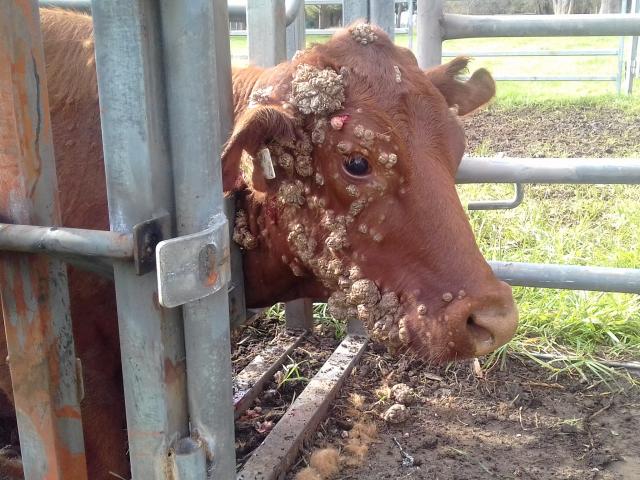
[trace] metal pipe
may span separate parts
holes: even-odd
[[[515,183],[515,194],[513,198],[508,200],[497,200],[479,201],[469,202],[468,207],[467,205],[468,210],[486,210],[509,209],[513,209],[519,206],[522,202],[524,198],[524,186],[519,183]]]
[[[291,59],[297,51],[302,50],[306,47],[305,18],[305,7],[304,2],[300,1],[300,7],[295,20],[290,24],[288,24],[286,31],[286,55],[288,59]]]
[[[39,8],[47,7],[51,7],[81,11],[87,13],[91,12],[91,0],[39,0]]]
[[[159,212],[174,213],[167,122],[160,17],[160,7],[157,2],[145,0],[93,0],[92,7],[99,97],[111,230],[129,234],[133,227],[152,218]],[[131,463],[131,478],[165,480],[171,443],[188,435],[188,422],[184,339],[180,309],[164,309],[158,306],[158,290],[155,275],[137,276],[133,263],[116,261],[114,270],[127,424],[128,441]]]
[[[357,20],[368,20],[369,16],[369,2],[366,0],[342,0],[342,25],[345,27]],[[311,34],[310,30],[307,28],[307,34]]]
[[[247,14],[248,42],[249,60],[254,64],[265,67],[275,66],[286,59],[286,32],[284,14],[284,0],[251,0],[248,5]]]
[[[464,156],[456,178],[457,183],[538,183],[561,184],[640,184],[640,158],[508,158],[470,157]]]
[[[173,171],[177,229],[180,236],[194,234],[208,228],[215,218],[223,216],[224,208],[220,158],[222,147],[232,128],[233,116],[231,68],[229,53],[229,20],[224,3],[207,0],[191,0],[187,1],[161,0],[162,40],[164,47],[164,65],[168,96],[169,133]],[[207,478],[235,479],[234,420],[228,288],[222,288],[217,292],[183,306],[186,351],[188,402],[192,436],[199,439],[209,464]],[[253,0],[248,6],[251,13],[253,6]],[[229,233],[225,227],[223,234],[228,237]]]
[[[421,68],[426,68],[441,65],[443,33],[442,27],[443,17],[443,0],[417,0],[417,57],[418,63]]]
[[[638,36],[632,36],[631,43],[626,61],[624,86],[623,89],[626,94],[630,95],[633,90],[634,77],[637,73],[638,61]],[[631,12],[638,14],[640,13],[640,2],[636,0],[632,0],[631,7]]]
[[[70,9],[91,13],[91,0],[39,0],[39,7],[54,7],[66,9]],[[286,8],[285,13],[287,26],[294,22],[301,7],[304,8],[304,0],[286,0]],[[245,16],[247,0],[229,0],[228,5],[229,16]]]
[[[414,6],[413,0],[408,0],[408,21],[407,25],[408,43],[408,48],[413,51],[413,43],[414,23],[413,19],[414,11]]]
[[[383,29],[392,40],[394,39],[395,29],[395,2],[387,0],[369,0],[370,16],[370,22],[377,25]]]
[[[494,80],[499,81],[615,81],[619,78],[615,75],[611,76],[493,76]]]
[[[619,36],[640,35],[640,14],[606,14],[598,15],[582,14],[553,16],[549,15],[470,15],[444,14],[443,27],[443,40],[466,38],[503,37],[535,37],[558,36]],[[420,27],[425,24],[421,20]]]
[[[178,440],[174,450],[173,460],[174,462],[174,480],[204,480],[207,478],[206,457],[203,449],[200,443],[189,437]]]
[[[6,336],[7,362],[10,368],[14,404],[21,447],[24,478],[57,480],[69,478],[87,480],[87,475],[75,353],[70,314],[66,267],[62,262],[39,255],[29,256],[3,253],[0,257],[0,310]],[[2,132],[0,136],[0,215],[13,223],[56,225],[61,223],[59,207],[44,56],[36,1],[21,1],[0,2],[0,119]]]
[[[618,51],[618,61],[616,75],[616,92],[618,95],[621,93],[624,70],[625,39],[624,36],[620,36],[619,40]],[[626,15],[628,0],[622,0],[621,13]]]
[[[64,254],[72,254],[87,257],[102,257],[120,259],[133,259],[133,235],[115,232],[68,228],[5,224],[0,223],[0,250],[6,250],[19,252],[38,253],[46,252]]]
[[[442,57],[448,57],[466,56],[469,57],[507,57],[530,56],[618,56],[618,49],[598,49],[596,50],[528,50],[524,51],[520,50],[504,51],[479,51],[457,52],[443,52]]]
[[[498,278],[514,286],[521,286],[545,288],[630,293],[640,294],[640,269],[599,267],[587,266],[527,263],[494,261],[490,261],[489,264]]]

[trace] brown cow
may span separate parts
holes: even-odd
[[[372,334],[394,348],[411,348],[427,359],[441,361],[485,354],[508,341],[516,328],[517,314],[509,287],[496,279],[479,251],[454,187],[454,177],[464,150],[464,135],[457,117],[482,106],[494,96],[495,84],[486,70],[477,70],[466,83],[456,79],[468,63],[461,58],[427,71],[420,70],[411,51],[395,46],[380,29],[361,23],[337,33],[330,41],[299,53],[293,60],[270,69],[251,67],[234,71],[235,127],[222,157],[225,192],[235,192],[238,210],[233,237],[243,248],[248,305],[263,306],[299,297],[327,298],[334,316],[361,318]],[[82,14],[42,9],[41,14],[63,223],[70,227],[108,229],[108,222],[91,20]],[[91,479],[111,478],[108,471],[127,477],[126,440],[114,291],[109,282],[71,268],[69,278],[76,349],[83,362],[87,395],[82,405],[87,455]],[[0,403],[1,415],[14,416],[8,365],[0,364],[0,386],[6,398]]]

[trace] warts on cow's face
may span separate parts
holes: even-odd
[[[393,153],[391,153],[381,152],[378,158],[378,162],[386,168],[389,169],[393,168],[397,162],[397,155]]]
[[[366,45],[374,42],[378,39],[377,35],[373,29],[370,24],[365,23],[361,23],[354,26],[349,29],[350,34],[355,41],[363,45]]]
[[[259,104],[265,104],[269,103],[272,92],[273,94],[274,87],[270,85],[263,87],[254,89],[250,95],[248,105],[249,108],[253,108]]]
[[[233,240],[243,248],[249,250],[256,248],[258,244],[257,237],[250,232],[248,224],[248,220],[246,212],[243,210],[238,210],[236,213],[233,234]]]
[[[304,189],[304,184],[298,180],[294,181],[283,181],[279,188],[277,195],[278,202],[282,205],[290,205],[299,207],[305,204]]]
[[[397,83],[401,83],[402,81],[401,71],[397,65],[394,65],[395,78],[395,82]]]
[[[349,195],[353,197],[358,197],[359,193],[359,191],[357,186],[352,184],[348,184],[350,185],[347,185],[346,190]]]
[[[338,152],[342,154],[347,154],[351,152],[353,147],[354,146],[350,143],[352,142],[344,141],[340,141],[337,145],[336,147]]]
[[[296,69],[291,85],[291,103],[295,105],[301,113],[307,115],[311,114],[322,115],[326,115],[341,109],[345,99],[343,79],[341,75],[329,68],[319,69],[314,66],[306,64],[299,64]]]

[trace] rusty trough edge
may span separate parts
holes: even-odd
[[[288,356],[303,340],[306,334],[306,332],[294,338],[286,344],[270,346],[263,352],[255,357],[234,379],[234,398],[235,418],[237,418],[246,411],[251,403],[260,393],[264,388],[264,386],[286,360]],[[267,359],[275,357],[271,362]]]
[[[260,446],[256,449],[237,476],[237,480],[276,480],[282,478],[295,459],[306,438],[313,432],[328,410],[329,404],[334,398],[351,370],[362,354],[368,341],[366,337],[349,334],[341,343],[274,428]]]

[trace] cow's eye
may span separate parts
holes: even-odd
[[[367,174],[370,170],[369,162],[366,158],[360,155],[354,155],[345,159],[344,166],[348,173],[355,176],[362,176]]]

